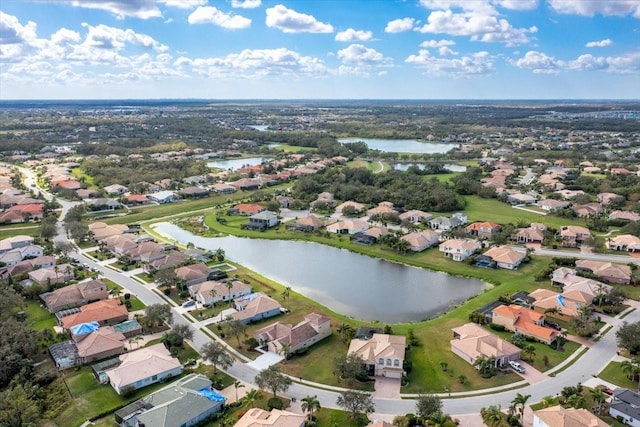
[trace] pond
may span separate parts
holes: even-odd
[[[228,258],[294,290],[338,313],[367,321],[379,321],[383,323],[398,323],[424,320],[450,310],[454,306],[482,292],[488,286],[480,280],[453,276],[443,273],[399,264],[312,242],[240,238],[233,236],[210,238],[195,235],[173,224],[163,222],[152,225],[157,232],[171,239],[185,244],[191,242],[197,247],[212,250],[222,248]]]
[[[373,149],[385,152],[407,153],[430,154],[438,154],[445,153],[456,147],[456,144],[451,144],[428,142],[423,142],[416,140],[408,140],[402,139],[398,140],[366,138],[338,138],[338,142],[343,143],[365,142],[369,149]]]
[[[406,171],[409,167],[414,165],[419,167],[420,169],[424,169],[428,165],[424,163],[395,163],[391,165],[394,169],[399,170]],[[443,164],[444,169],[453,172],[466,172],[466,166],[455,164]]]
[[[211,161],[207,163],[207,167],[211,168],[215,168],[227,170],[236,170],[246,166],[250,167],[253,166],[259,165],[265,162],[272,160],[272,158],[256,157],[248,158],[229,159],[223,160]]]

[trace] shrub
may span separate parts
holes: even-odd
[[[492,330],[499,331],[504,331],[506,330],[505,326],[498,324],[496,324],[492,322],[491,324],[490,322],[490,327]]]
[[[267,405],[269,409],[269,410],[274,409],[280,409],[278,410],[284,409],[284,403],[281,398],[275,397],[273,397],[268,400]]]
[[[244,343],[247,347],[251,349],[257,347],[258,347],[259,343],[258,342],[254,337],[250,337],[244,341]]]

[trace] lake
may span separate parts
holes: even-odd
[[[415,322],[436,316],[482,292],[488,286],[480,280],[453,276],[443,273],[399,264],[312,242],[240,238],[235,236],[212,238],[197,236],[171,223],[163,222],[152,225],[158,233],[183,244],[192,243],[197,247],[212,250],[222,248],[228,258],[296,291],[338,313],[362,320],[389,323]]]
[[[395,169],[405,171],[412,165],[418,166],[422,171],[427,165],[423,163],[395,163],[391,165]],[[465,166],[454,164],[443,164],[443,167],[447,170],[453,172],[465,172],[467,168]]]
[[[265,162],[272,160],[272,158],[254,157],[252,158],[230,159],[212,161],[208,162],[207,167],[211,168],[215,168],[227,170],[236,170],[246,166],[252,166],[259,165]]]
[[[408,153],[431,154],[438,154],[445,153],[456,147],[456,144],[451,144],[428,142],[423,142],[416,140],[410,140],[402,139],[398,140],[365,138],[351,138],[338,138],[338,142],[343,143],[365,142],[369,149],[373,149],[385,152]]]

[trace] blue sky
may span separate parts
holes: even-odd
[[[296,98],[415,99],[640,99],[640,0],[176,0],[3,0],[0,4],[0,99],[112,99],[131,98],[292,99]]]

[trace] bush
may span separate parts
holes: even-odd
[[[171,293],[171,289],[169,288],[165,288],[163,291],[164,295],[169,296]]]
[[[506,330],[505,326],[499,324],[491,323],[489,325],[492,330],[499,331],[499,332],[504,331]]]
[[[250,337],[244,341],[244,344],[250,349],[252,349],[258,347],[259,343],[258,342],[254,337]]]
[[[134,386],[128,385],[130,386],[126,386],[120,389],[120,396],[123,396],[121,397],[126,398],[132,396],[135,392],[136,390]]]
[[[189,296],[189,292],[186,290],[182,290],[184,291],[180,291],[179,296],[180,298],[184,298],[183,299],[188,297]]]
[[[273,397],[268,400],[267,405],[269,409],[269,410],[274,409],[280,409],[278,410],[284,409],[284,404],[283,400],[277,397]]]

